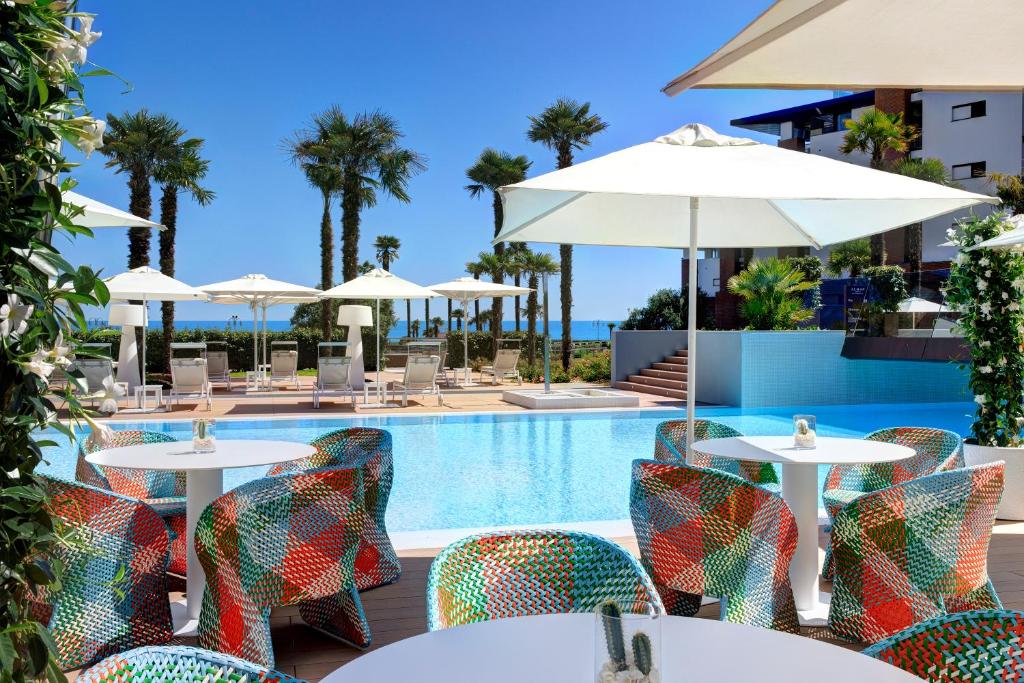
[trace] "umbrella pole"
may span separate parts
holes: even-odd
[[[140,409],[145,413],[147,400],[147,393],[145,389],[146,383],[146,341],[148,334],[148,304],[147,299],[143,296],[143,307],[144,311],[143,322],[142,347],[142,372],[141,383],[143,387],[142,394],[142,399]]]
[[[262,387],[259,376],[259,363],[258,352],[259,342],[256,301],[254,297],[251,303],[253,317],[253,366],[254,364],[253,373],[254,388],[258,390]]]
[[[548,305],[548,274],[542,274],[544,322],[543,324],[544,344],[544,394],[551,394],[550,383],[550,349],[549,328]]]
[[[261,300],[262,316],[262,360],[264,365],[268,365],[267,342],[267,305],[265,300]]]
[[[472,383],[469,359],[468,356],[468,324],[463,332],[464,340],[464,359],[465,369],[464,373],[465,385],[469,387]],[[469,299],[467,298],[463,300],[463,307],[464,315],[468,308]]]
[[[383,403],[381,395],[381,373],[380,350],[380,332],[381,328],[380,321],[380,298],[376,298],[376,326],[377,330],[376,339],[376,386],[377,402],[379,405]]]
[[[690,205],[689,226],[690,230],[688,260],[688,297],[686,394],[687,418],[687,461],[692,463],[690,448],[694,440],[695,386],[695,374],[694,367],[696,358],[697,296],[697,263],[698,221],[700,201],[698,197],[690,197]]]

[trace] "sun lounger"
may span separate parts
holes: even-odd
[[[211,387],[207,373],[207,362],[204,358],[184,359],[179,358],[170,360],[172,380],[172,388],[169,395],[169,402],[176,403],[183,398],[192,398],[206,402],[207,411],[212,409]]]
[[[354,406],[355,402],[355,393],[351,385],[350,374],[352,363],[352,357],[319,357],[318,362],[318,371],[313,393],[313,408],[319,408],[321,398],[330,395],[349,395]]]
[[[428,356],[414,355],[408,358],[403,379],[392,383],[392,391],[395,396],[401,390],[403,407],[407,406],[408,397],[410,393],[431,394],[437,394],[438,406],[442,405],[443,398],[437,383],[437,371],[440,359],[435,355]]]
[[[298,359],[297,342],[271,342],[271,360],[270,375],[268,383],[272,389],[275,381],[293,385],[297,391],[300,387],[299,379],[297,373]]]
[[[492,379],[492,383],[496,385],[506,379],[513,379],[522,385],[522,380],[518,368],[518,361],[521,353],[521,349],[498,349],[493,365],[481,367],[481,383],[483,380],[484,375],[490,375]]]
[[[228,391],[231,391],[231,381],[228,355],[225,342],[207,342],[207,348],[206,353],[208,378],[210,382],[224,382]],[[211,344],[217,348],[210,349]]]

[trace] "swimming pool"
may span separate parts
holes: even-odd
[[[631,460],[652,455],[655,426],[662,420],[683,418],[681,410],[634,410],[607,412],[563,412],[323,419],[220,420],[217,426],[218,438],[280,439],[306,442],[328,430],[352,426],[384,427],[393,434],[395,478],[387,515],[389,531],[413,531],[627,519]],[[790,434],[792,414],[807,413],[817,415],[820,436],[861,436],[878,428],[902,425],[946,428],[966,435],[973,415],[973,403],[938,403],[825,406],[800,406],[767,409],[699,408],[698,415],[725,423],[748,435]],[[74,478],[75,456],[65,437],[54,435],[62,445],[48,449],[46,471],[65,478]],[[189,420],[114,424],[114,428],[160,430],[182,440],[192,438]],[[266,467],[225,471],[226,489],[263,475]]]

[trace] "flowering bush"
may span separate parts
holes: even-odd
[[[960,223],[960,231],[951,230],[948,237],[962,248],[959,260],[952,267],[945,293],[948,306],[961,314],[960,325],[971,352],[970,383],[977,406],[972,431],[974,439],[982,446],[1021,446],[1021,430],[1024,425],[1024,313],[1020,308],[1024,297],[1024,255],[1015,251],[990,249],[965,250],[979,243],[997,236],[1015,225],[998,213],[981,220],[975,217]]]

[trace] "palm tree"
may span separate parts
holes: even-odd
[[[742,312],[749,324],[749,329],[760,330],[784,330],[795,329],[797,325],[813,316],[813,310],[803,307],[802,293],[821,283],[805,280],[802,271],[786,260],[772,257],[753,261],[745,270],[729,279],[727,285],[729,292],[743,298]]]
[[[527,250],[522,257],[524,264],[524,271],[528,276],[528,287],[532,290],[527,298],[527,343],[528,363],[532,367],[536,360],[536,332],[538,312],[538,295],[540,276],[554,274],[559,271],[559,266],[550,255]],[[544,343],[548,343],[547,338]]]
[[[409,203],[408,184],[410,178],[425,169],[425,159],[415,151],[401,147],[399,143],[403,135],[395,119],[379,111],[358,114],[349,119],[337,105],[315,116],[314,122],[317,138],[325,148],[327,160],[338,168],[341,174],[342,238],[342,261],[344,282],[353,279],[359,275],[358,247],[361,209],[376,205],[379,193],[405,203]]]
[[[467,262],[465,265],[466,271],[477,280],[479,280],[484,271],[479,262]],[[480,309],[479,298],[474,301],[474,318],[477,331],[480,331]],[[469,322],[467,322],[468,327]]]
[[[536,117],[529,117],[530,125],[527,135],[529,140],[540,143],[557,153],[557,168],[562,169],[573,165],[573,150],[580,150],[589,145],[592,137],[607,128],[607,124],[599,116],[590,114],[590,102],[580,103],[572,99],[560,98]],[[571,358],[572,256],[572,245],[562,244],[560,248],[561,277],[560,283],[562,335],[562,363],[564,370],[568,370]]]
[[[505,261],[504,257],[490,252],[479,252],[477,262],[480,266],[483,274],[486,274],[496,280],[504,270],[505,266]],[[490,321],[490,327],[496,348],[502,332],[502,319],[495,314],[501,311],[501,306],[492,306],[490,315],[486,316]],[[499,296],[491,301],[500,300]]]
[[[412,331],[412,337],[418,337],[419,333],[420,325],[420,320],[414,320],[411,325]]]
[[[451,331],[452,327],[452,319],[453,303],[451,298],[447,298],[447,318],[446,333]]]
[[[531,163],[524,155],[515,156],[486,147],[475,162],[466,172],[467,179],[471,181],[465,188],[473,198],[477,198],[489,192],[492,200],[494,227],[493,235],[497,236],[502,226],[503,218],[503,207],[498,189],[503,186],[520,182],[525,179]],[[492,319],[499,321],[503,319],[503,300],[499,297],[492,300]],[[494,254],[499,260],[504,257],[505,242],[497,242],[493,248]],[[503,283],[505,274],[500,270],[492,273],[495,283]]]
[[[299,166],[311,186],[320,192],[322,201],[322,212],[320,226],[320,288],[324,290],[331,288],[334,283],[334,268],[333,257],[334,249],[331,210],[331,202],[341,189],[341,171],[327,157],[328,150],[318,139],[315,124],[312,128],[296,132],[291,139],[285,141],[284,146],[292,161]],[[331,318],[332,306],[330,300],[323,300],[320,304],[321,335],[325,341],[330,341],[334,324]]]
[[[151,180],[160,166],[176,156],[180,140],[186,132],[174,121],[164,114],[151,114],[146,108],[134,113],[127,112],[119,116],[107,114],[108,125],[101,153],[108,158],[106,166],[128,174],[129,202],[129,212],[147,220],[152,214]],[[128,268],[132,269],[150,264],[150,229],[143,227],[129,228],[129,249]]]
[[[429,298],[424,298],[424,336],[429,336],[431,316],[430,315],[430,302]]]
[[[452,308],[452,317],[456,320],[457,329],[460,333],[462,330],[462,319],[464,318],[465,312],[460,308]]]
[[[893,167],[893,172],[904,176],[948,186],[954,184],[942,160],[935,158],[926,158],[918,159],[906,158],[897,162]],[[916,280],[916,288],[915,295],[919,295],[921,284],[921,273],[923,265],[923,224],[919,222],[904,227],[905,259],[910,265],[910,269]]]
[[[215,197],[215,193],[199,184],[207,174],[210,162],[201,156],[203,140],[194,138],[181,142],[176,157],[160,165],[155,174],[155,179],[161,186],[160,211],[160,223],[166,228],[158,234],[160,271],[164,274],[173,277],[175,273],[175,248],[178,196],[181,191],[187,193],[201,206],[207,206]],[[170,347],[174,332],[174,302],[162,302],[162,331],[166,372],[170,371]]]
[[[1002,201],[1004,205],[1011,213],[1016,214],[1024,213],[1024,175],[1017,175],[997,173],[988,174],[988,178],[996,184],[996,194]]]
[[[526,271],[525,266],[525,256],[528,252],[527,244],[520,242],[514,242],[509,245],[506,254],[505,271],[513,277],[513,284],[517,287],[521,287],[521,280],[523,275]],[[514,298],[515,322],[515,332],[521,331],[521,296],[517,294]]]
[[[433,331],[432,337],[439,337],[441,327],[444,323],[444,320],[440,317],[434,317],[429,321]]]
[[[869,266],[871,261],[871,247],[868,239],[863,238],[837,244],[833,247],[824,268],[828,274],[834,277],[839,277],[848,269],[850,277],[857,277],[863,269]]]
[[[374,245],[377,260],[381,265],[382,269],[389,272],[391,263],[399,258],[399,250],[402,245],[398,237],[387,235],[381,235],[376,238]],[[407,315],[406,319],[407,329],[407,336],[411,335],[411,300],[406,299],[406,303]]]

